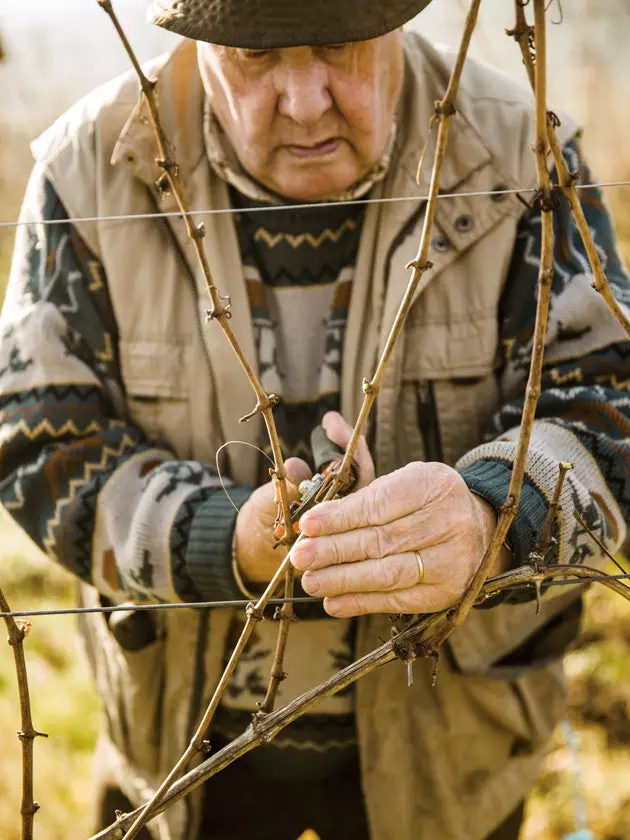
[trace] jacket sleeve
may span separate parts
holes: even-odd
[[[177,460],[165,443],[151,440],[128,419],[117,355],[117,328],[102,265],[88,249],[71,224],[52,186],[36,167],[28,187],[19,226],[8,289],[0,321],[0,503],[43,551],[111,600],[199,600],[241,597],[232,575],[231,544],[236,512],[222,490],[216,472],[204,463]],[[252,490],[230,485],[231,499],[240,506]]]
[[[574,516],[575,511],[611,551],[619,548],[624,538],[630,507],[630,343],[602,299],[592,288],[593,279],[581,240],[565,199],[560,196],[554,217],[554,271],[541,393],[538,405],[519,509],[508,536],[517,566],[525,562],[536,545],[556,485],[560,461],[571,462],[574,469],[568,474],[561,500],[561,514],[557,520],[553,552],[548,562],[602,565],[601,551]],[[500,306],[500,405],[487,441],[464,456],[456,466],[470,487],[499,509],[506,499],[519,430],[532,347],[541,241],[541,215],[538,203],[523,215],[518,230],[510,269]],[[617,300],[630,315],[630,280],[617,251],[613,227],[598,188],[580,191],[580,198],[604,268]],[[580,184],[590,183],[588,170],[580,158],[577,144],[573,140],[563,150],[570,169],[580,171]],[[523,600],[521,594],[507,600]]]

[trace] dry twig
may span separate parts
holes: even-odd
[[[428,259],[432,227],[435,219],[443,164],[446,156],[451,120],[456,113],[455,101],[471,38],[476,25],[481,0],[472,0],[466,19],[461,41],[446,92],[441,101],[436,103],[431,125],[438,124],[435,154],[419,247],[416,256],[408,265],[412,273],[395,317],[372,379],[363,379],[364,399],[342,462],[338,470],[334,473],[325,498],[333,498],[350,476],[352,463],[369,415],[380,390],[384,374],[402,330],[423,276],[432,264]]]
[[[258,746],[269,743],[281,730],[300,717],[324,698],[332,696],[376,669],[405,655],[404,651],[410,647],[436,623],[446,618],[449,611],[445,610],[440,613],[422,617],[419,622],[340,671],[324,682],[304,693],[277,711],[254,720],[245,732],[184,776],[172,786],[156,813],[165,810],[186,796],[237,759]],[[479,594],[479,602],[513,587],[573,575],[585,583],[594,578],[630,602],[630,589],[615,579],[601,579],[601,573],[596,569],[580,566],[563,565],[537,568],[530,566],[518,568],[486,581]],[[94,836],[89,840],[122,840],[125,828],[129,827],[142,809],[137,809]]]
[[[17,734],[22,746],[22,798],[21,807],[22,829],[22,840],[32,840],[34,816],[40,806],[33,798],[33,742],[36,737],[48,737],[45,733],[37,731],[33,726],[29,687],[23,641],[30,629],[30,623],[21,621],[17,623],[12,616],[3,616],[8,632],[8,644],[12,647],[16,671],[21,717],[21,729]],[[10,612],[10,607],[2,590],[0,588],[0,609],[3,613]]]
[[[157,162],[163,172],[158,182],[160,189],[171,192],[182,215],[187,233],[193,244],[203,274],[211,304],[208,314],[208,319],[217,321],[236,356],[255,394],[256,405],[252,412],[240,419],[244,422],[259,413],[263,416],[272,451],[274,466],[272,474],[276,485],[285,535],[283,542],[289,546],[294,539],[286,483],[286,472],[278,435],[273,416],[273,409],[279,400],[275,395],[266,393],[242,349],[230,325],[231,305],[229,300],[221,296],[214,282],[202,243],[205,233],[204,224],[194,225],[188,212],[179,180],[178,168],[161,125],[154,81],[145,75],[113,9],[111,0],[96,0],[109,16],[137,75],[158,149]],[[248,609],[246,625],[216,690],[186,750],[127,833],[126,840],[132,840],[151,817],[170,785],[179,777],[195,754],[206,751],[208,747],[204,737],[221,697],[256,624],[262,617],[264,607],[273,594],[279,582],[289,569],[289,557],[287,553],[273,579],[257,603]],[[281,658],[285,650],[289,620],[280,622],[278,648],[280,660],[277,670],[282,671]],[[293,590],[293,576],[290,572],[285,589],[290,598]],[[269,694],[273,697],[275,683],[272,678]]]
[[[293,604],[287,600],[281,607],[277,608],[275,615],[280,623],[267,692],[260,706],[260,712],[264,714],[272,712],[280,685],[287,676],[283,669],[284,658],[291,624],[296,618]],[[285,576],[284,598],[288,599],[293,596],[295,575],[293,567],[289,564]]]
[[[548,138],[559,180],[560,187],[566,198],[571,210],[588,258],[594,278],[593,287],[604,299],[612,313],[627,335],[630,336],[630,320],[613,295],[609,282],[606,276],[575,186],[578,173],[570,171],[565,160],[556,134],[553,115],[548,113]],[[527,22],[524,5],[519,0],[515,0],[515,12],[516,20],[514,28],[506,32],[518,42],[526,71],[533,88],[535,83],[535,63],[531,46],[533,29]]]
[[[463,599],[452,610],[435,636],[423,643],[421,653],[435,656],[441,645],[454,629],[462,623],[477,600],[489,572],[495,563],[518,509],[529,447],[540,389],[553,270],[553,227],[552,184],[546,161],[549,148],[546,100],[546,41],[544,0],[533,0],[535,15],[535,36],[537,51],[535,74],[535,116],[536,134],[533,150],[535,155],[539,197],[542,211],[542,236],[536,317],[532,342],[532,355],[521,420],[519,435],[506,502],[502,506],[495,532],[482,561]]]
[[[539,587],[541,581],[569,574],[581,579],[600,578],[599,571],[582,567],[529,566],[514,570],[491,580],[485,580],[495,561],[517,511],[539,393],[553,269],[552,185],[547,165],[550,134],[546,103],[545,0],[534,0],[537,58],[533,72],[536,100],[536,136],[534,149],[542,214],[542,245],[536,320],[532,342],[532,357],[510,487],[492,540],[474,580],[458,606],[430,616],[425,616],[387,643],[276,712],[257,715],[247,732],[176,782],[194,753],[208,748],[203,736],[241,653],[263,609],[290,565],[289,552],[258,603],[249,606],[247,623],[190,746],[149,803],[97,835],[98,840],[123,837],[131,840],[148,820],[246,752],[269,740],[323,697],[330,696],[384,663],[409,655],[402,648],[425,638],[418,649],[425,654],[433,654],[453,629],[463,621],[474,604],[506,588],[527,582]],[[421,238],[416,258],[408,265],[413,271],[372,379],[363,381],[364,401],[341,466],[330,477],[319,499],[335,497],[348,479],[352,460],[381,385],[382,379],[424,273],[431,267],[428,259],[431,228],[434,222],[442,167],[445,158],[451,119],[454,115],[457,91],[481,0],[472,0],[457,57],[444,98],[436,105],[433,121],[438,126],[434,161]],[[186,210],[178,190],[175,164],[167,155],[153,94],[153,83],[144,77],[112,12],[110,0],[97,0],[110,14],[138,74],[160,149],[164,176],[177,199],[181,211]],[[195,243],[213,306],[210,314],[217,319],[238,356],[242,355],[228,326],[229,306],[223,308],[200,245],[201,231],[190,224],[189,235]],[[271,709],[282,675],[282,659],[291,615],[286,611],[281,624],[271,680],[262,711]],[[273,395],[266,395],[257,381],[251,383],[258,399],[254,413],[262,413],[269,424],[273,450]],[[603,580],[604,584],[630,600],[630,590],[617,580]],[[531,28],[526,27],[518,39],[522,47],[531,48]],[[283,506],[286,534],[292,533],[284,491]],[[276,470],[278,481],[285,477],[281,468]],[[437,627],[437,631],[427,639],[427,633]],[[246,372],[251,370],[243,359]]]
[[[534,553],[540,560],[540,562],[544,562],[552,541],[552,528],[560,510],[560,499],[566,475],[569,471],[573,469],[573,465],[568,462],[561,462],[559,466],[559,472],[553,498],[550,504],[544,524]]]

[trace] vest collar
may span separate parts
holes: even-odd
[[[205,156],[202,126],[203,90],[201,79],[197,69],[196,44],[187,40],[153,66],[153,77],[156,81],[155,93],[159,104],[161,122],[168,143],[177,161],[181,181],[184,186]],[[115,145],[111,160],[112,165],[128,167],[134,176],[159,193],[156,183],[163,172],[156,162],[158,151],[144,99],[140,99],[130,115]]]

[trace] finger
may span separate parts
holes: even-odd
[[[346,594],[324,599],[323,605],[326,612],[333,617],[342,618],[349,618],[374,613],[402,613],[407,614],[430,613],[451,607],[459,601],[461,596],[453,593],[445,592],[442,587],[423,583],[411,588],[388,593],[381,592],[359,593]]]
[[[341,499],[323,502],[304,514],[300,520],[300,527],[306,536],[312,537],[327,534],[337,534],[368,526],[384,525],[408,515],[423,506],[426,494],[425,489],[427,465],[420,462],[415,462],[406,467],[376,479],[369,485]]]
[[[338,412],[326,412],[322,419],[322,425],[329,439],[345,450],[352,436],[353,429]],[[374,464],[364,435],[361,435],[354,459],[358,467],[359,478],[356,489],[366,486],[374,480],[375,473]]]
[[[329,567],[316,572],[306,571],[302,578],[302,588],[310,595],[320,597],[330,597],[346,594],[370,592],[388,592],[415,587],[420,581],[421,574],[417,556],[413,553],[405,553],[372,560],[366,560],[337,567]],[[423,581],[429,576],[423,559]]]
[[[278,507],[275,479],[273,479],[256,489],[250,498],[259,510],[264,511],[265,519],[274,522]],[[309,478],[311,473],[306,463],[297,458],[290,458],[285,463],[287,474],[287,495],[289,504],[299,499],[298,483],[305,478]]]
[[[307,463],[301,459],[296,457],[286,459],[285,466],[288,481],[297,487],[302,481],[310,479],[312,476],[312,472]]]
[[[426,547],[436,542],[430,530],[425,527],[423,510],[415,512],[384,526],[371,526],[333,535],[305,538],[295,547],[292,556],[293,565],[300,571],[315,570],[346,563],[355,563],[363,560],[378,559],[391,555]]]

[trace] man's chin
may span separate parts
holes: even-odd
[[[352,187],[362,177],[360,173],[330,175],[324,171],[319,173],[298,173],[292,178],[291,173],[285,170],[273,188],[276,193],[287,200],[303,202],[318,202],[339,199],[345,196]]]

